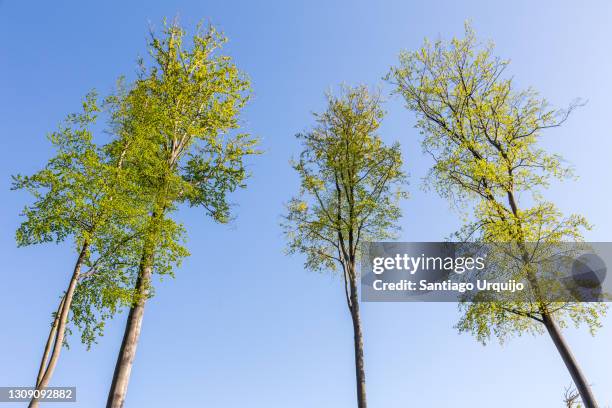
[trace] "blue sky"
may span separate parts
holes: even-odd
[[[283,255],[284,242],[279,225],[284,203],[297,191],[298,180],[287,161],[300,150],[293,135],[312,125],[310,113],[324,108],[324,92],[341,83],[379,85],[388,93],[381,79],[402,49],[416,49],[425,37],[461,35],[464,19],[471,19],[479,37],[496,41],[498,55],[513,59],[509,71],[521,86],[535,86],[552,104],[562,107],[578,96],[589,100],[562,128],[545,133],[544,146],[564,156],[576,169],[580,180],[552,186],[546,195],[565,212],[582,212],[595,226],[586,236],[590,241],[612,241],[612,218],[609,210],[612,143],[609,98],[612,93],[612,4],[604,1],[503,1],[380,1],[238,2],[234,1],[46,2],[36,3],[3,0],[0,4],[0,127],[3,157],[0,164],[2,283],[0,287],[0,350],[0,385],[29,385],[33,382],[53,308],[66,283],[74,257],[70,244],[16,248],[13,236],[26,195],[9,191],[11,173],[30,173],[40,168],[52,153],[45,137],[68,113],[79,109],[81,97],[92,88],[106,94],[120,75],[134,76],[137,56],[145,53],[147,26],[177,15],[188,28],[201,19],[215,23],[231,39],[226,49],[253,81],[254,97],[243,117],[244,127],[261,138],[266,154],[251,162],[252,177],[248,189],[235,194],[237,220],[229,226],[212,224],[199,209],[182,210],[178,216],[187,225],[191,255],[173,279],[157,283],[157,295],[148,304],[126,407],[206,406],[211,407],[355,407],[352,330],[338,277],[304,271],[301,258]],[[362,305],[369,404],[373,407],[471,407],[562,406],[562,393],[571,380],[548,337],[523,337],[485,347],[452,329],[458,315],[455,304],[389,304]],[[386,141],[400,140],[410,178],[411,199],[403,204],[402,241],[439,241],[457,229],[460,220],[443,199],[421,189],[421,179],[431,163],[421,153],[412,115],[397,98],[389,98],[381,135]],[[78,407],[104,406],[126,317],[125,312],[108,325],[105,337],[89,352],[74,337],[71,349],[63,352],[53,383],[78,387]],[[603,329],[593,338],[584,330],[567,329],[565,333],[602,406],[612,405],[612,318],[605,318]]]

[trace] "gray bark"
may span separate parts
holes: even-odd
[[[358,408],[367,408],[365,371],[363,337],[361,326],[360,314],[356,280],[355,274],[352,274],[350,281],[351,294],[350,295],[350,302],[349,306],[352,320],[354,335],[355,371],[356,369],[357,402]]]
[[[45,351],[39,372],[39,376],[40,380],[37,379],[36,389],[39,390],[46,388],[48,385],[54,372],[64,341],[70,308],[74,294],[79,278],[82,266],[85,260],[89,246],[88,242],[84,242],[77,260],[74,269],[69,285],[61,305],[60,312],[57,317],[57,325],[55,329],[52,327],[51,332],[55,331],[55,339],[53,343],[53,350],[50,357],[43,374],[41,378],[42,368],[48,354],[49,339]],[[34,398],[29,402],[29,408],[36,408],[40,405],[38,399]]]
[[[548,332],[564,362],[574,382],[582,400],[586,408],[597,408],[598,406],[587,380],[571,351],[554,319],[547,313],[542,314],[544,324]]]
[[[60,317],[63,307],[65,299],[65,295],[61,300],[58,306],[54,319],[45,347],[39,368],[39,370],[35,384],[36,387],[41,381],[43,377],[46,370],[46,365],[53,343],[53,341],[56,335],[59,324]]]
[[[120,350],[116,364],[112,382],[107,401],[107,408],[119,408],[123,407],[126,396],[132,368],[141,331],[144,314],[145,304],[147,299],[152,272],[152,255],[148,256],[143,256],[140,273],[136,285],[138,298],[135,304],[131,308],[128,317]]]
[[[597,404],[591,389],[577,361],[573,355],[560,330],[553,317],[544,306],[540,313],[542,317],[542,322],[554,343],[574,382],[582,400],[586,408],[598,408]],[[509,203],[511,207],[513,215],[518,218],[518,208],[513,191],[508,191],[507,194]],[[535,292],[538,299],[542,299],[536,277],[528,273],[528,279]],[[529,263],[529,257],[524,247],[523,241],[521,237],[521,246],[523,253],[523,259],[526,265]]]

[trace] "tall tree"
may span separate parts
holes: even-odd
[[[340,270],[344,283],[344,291],[353,326],[358,408],[365,408],[367,404],[362,330],[359,307],[357,262],[360,255],[360,243],[370,240],[383,240],[391,237],[397,228],[395,224],[400,216],[398,200],[406,195],[401,188],[405,181],[399,145],[385,146],[377,133],[384,114],[379,96],[370,94],[365,87],[343,88],[340,96],[329,95],[327,110],[321,114],[315,114],[316,125],[310,132],[296,135],[304,147],[299,159],[292,163],[301,180],[300,194],[289,201],[287,214],[282,224],[288,241],[288,253],[302,253],[306,255],[305,268],[312,270]]]
[[[145,304],[151,293],[151,284],[156,262],[165,246],[177,244],[169,236],[165,238],[161,232],[173,223],[170,217],[178,203],[185,202],[192,206],[202,206],[210,217],[217,222],[227,222],[231,215],[227,194],[243,186],[247,175],[244,162],[245,156],[258,153],[255,149],[256,139],[247,134],[234,132],[239,126],[238,116],[248,98],[250,83],[233,63],[230,57],[220,54],[220,49],[227,40],[211,26],[203,30],[201,26],[189,42],[185,39],[185,31],[176,23],[165,24],[161,36],[151,33],[150,48],[150,65],[142,60],[140,76],[121,103],[124,114],[122,128],[129,139],[139,146],[140,154],[126,157],[126,166],[135,169],[136,177],[151,199],[152,208],[142,237],[143,243],[134,301],[130,310],[107,401],[107,407],[123,407],[141,329]]]
[[[99,112],[97,95],[91,92],[85,99],[82,113],[70,114],[59,130],[51,134],[49,138],[57,153],[42,170],[30,176],[15,175],[12,189],[25,189],[34,196],[34,202],[26,206],[22,214],[24,220],[17,231],[16,238],[19,246],[71,239],[76,248],[76,261],[67,287],[59,302],[44,349],[35,385],[37,389],[45,388],[51,380],[63,346],[67,344],[70,320],[81,330],[82,341],[89,346],[102,334],[105,321],[116,313],[119,307],[130,303],[132,290],[129,283],[138,260],[134,256],[140,243],[136,235],[147,209],[142,207],[138,187],[133,184],[122,169],[121,160],[105,148],[98,147],[94,142],[90,127],[94,124]],[[32,399],[30,407],[38,407],[38,400]]]
[[[586,406],[592,408],[597,406],[588,383],[560,330],[569,321],[586,324],[591,332],[600,326],[600,317],[606,309],[604,304],[590,303],[552,302],[538,295],[538,281],[529,264],[529,242],[550,244],[581,239],[581,231],[589,226],[584,217],[576,215],[564,217],[554,204],[543,199],[541,192],[552,178],[564,179],[572,173],[563,167],[559,156],[549,154],[537,145],[543,130],[560,126],[577,105],[573,104],[566,110],[554,110],[532,89],[516,90],[513,80],[503,77],[509,62],[493,56],[493,44],[479,44],[470,25],[466,24],[465,37],[448,42],[438,41],[433,44],[427,41],[419,51],[401,53],[399,66],[392,68],[388,77],[405,100],[408,108],[416,113],[417,125],[424,137],[422,144],[434,161],[429,180],[441,194],[456,203],[470,203],[474,204],[473,219],[460,233],[460,237],[487,242],[510,242],[519,250],[525,276],[534,296],[513,301],[482,302],[462,304],[464,314],[458,325],[458,330],[472,333],[484,344],[493,334],[501,341],[512,334],[548,332],[563,360]],[[518,201],[522,193],[531,194],[530,206]]]

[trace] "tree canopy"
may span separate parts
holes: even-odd
[[[316,125],[311,131],[297,135],[304,148],[298,159],[291,164],[300,176],[300,194],[289,201],[286,220],[283,225],[288,238],[290,253],[299,252],[307,254],[306,267],[315,270],[327,269],[334,270],[356,256],[363,241],[389,239],[397,229],[396,223],[401,214],[398,202],[407,195],[401,187],[405,181],[399,144],[385,145],[377,132],[384,114],[379,95],[369,93],[366,87],[344,88],[339,96],[328,95],[328,106],[325,112],[315,115]]]
[[[493,55],[493,43],[479,44],[470,25],[466,24],[465,37],[447,42],[440,40],[433,43],[427,41],[418,51],[401,53],[399,65],[392,68],[387,78],[417,117],[416,126],[423,136],[422,147],[435,161],[426,182],[459,208],[469,208],[466,225],[457,235],[458,239],[488,242],[517,243],[524,251],[523,243],[554,243],[582,240],[582,232],[590,226],[582,215],[564,216],[552,202],[545,200],[542,193],[552,178],[565,179],[572,176],[572,169],[564,166],[560,156],[546,152],[538,143],[544,130],[560,126],[580,103],[575,101],[566,109],[553,109],[534,89],[517,90],[512,78],[505,75],[509,62]],[[509,335],[527,332],[541,332],[542,311],[551,311],[563,326],[568,319],[576,323],[585,323],[592,331],[598,327],[606,305],[567,302],[545,305],[540,301],[526,298],[518,302],[486,302],[463,304],[465,313],[458,325],[459,330],[470,332],[483,342],[495,334],[501,341]],[[514,277],[523,280],[530,268],[525,264]],[[529,194],[522,200],[523,208],[518,197]]]

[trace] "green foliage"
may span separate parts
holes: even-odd
[[[457,234],[459,239],[489,242],[538,243],[553,244],[565,241],[581,241],[583,229],[590,227],[585,218],[579,215],[563,216],[553,203],[544,200],[541,193],[552,178],[563,179],[571,176],[571,170],[563,166],[560,156],[549,154],[537,145],[543,129],[560,126],[579,103],[574,103],[566,110],[554,110],[532,89],[516,91],[511,78],[503,77],[509,62],[493,56],[493,44],[479,44],[471,27],[466,23],[465,37],[448,42],[438,41],[432,44],[428,40],[419,51],[402,53],[398,67],[392,68],[387,78],[405,100],[407,108],[417,113],[417,127],[423,136],[422,148],[435,160],[427,182],[460,208],[472,205],[471,221]],[[458,325],[459,330],[470,332],[484,343],[493,334],[501,341],[509,335],[542,331],[540,312],[549,310],[562,326],[568,322],[585,323],[592,331],[600,325],[600,316],[606,311],[603,304],[546,303],[538,299],[517,302],[490,302],[463,304],[464,315]],[[523,209],[517,204],[520,193],[530,193],[532,206]],[[531,276],[526,262],[514,278]],[[517,245],[519,259],[527,259],[524,245]]]
[[[115,157],[95,144],[90,128],[95,122],[100,111],[96,93],[89,93],[85,99],[82,113],[71,114],[57,132],[52,133],[49,138],[56,151],[56,155],[50,159],[44,169],[30,176],[14,176],[13,189],[25,189],[33,195],[35,201],[23,209],[24,220],[15,234],[19,246],[50,242],[59,242],[71,237],[78,254],[85,243],[88,248],[83,266],[87,271],[81,274],[75,294],[76,302],[72,303],[70,319],[81,328],[88,344],[95,338],[94,331],[100,335],[104,320],[115,312],[125,299],[131,297],[134,266],[139,264],[133,250],[141,244],[138,237],[147,208],[141,204],[138,186],[134,185],[117,162]],[[112,290],[103,285],[114,281]],[[91,287],[100,289],[92,292]]]
[[[124,286],[134,288],[136,278],[144,268],[150,266],[154,274],[174,276],[174,270],[189,253],[184,246],[184,228],[169,217],[178,203],[186,201],[191,205],[201,205],[217,222],[229,221],[230,206],[226,194],[244,185],[247,174],[243,160],[244,156],[257,153],[254,149],[257,140],[244,133],[229,137],[228,132],[239,127],[237,116],[247,99],[248,83],[227,57],[214,55],[226,40],[211,27],[202,35],[199,31],[192,39],[191,49],[184,46],[185,32],[176,24],[164,25],[163,35],[157,38],[152,32],[150,42],[151,66],[147,68],[145,61],[141,61],[139,79],[127,87],[120,79],[117,92],[106,99],[106,105],[109,109],[114,140],[104,147],[105,152],[121,164],[122,172],[135,188],[126,195],[137,199],[147,212],[139,219],[138,240],[123,243],[114,238],[107,242],[115,245],[107,251],[116,254],[118,244],[130,258],[125,267],[126,274],[118,273],[115,263],[102,261],[95,264],[96,279],[85,278],[77,290],[74,301],[79,308],[73,319],[82,332],[83,341],[89,344],[104,325],[105,320],[116,312],[118,306],[135,304],[142,296],[152,297],[154,288],[148,281],[144,292],[134,289],[129,294],[121,291]]]
[[[313,270],[335,270],[339,263],[346,273],[352,274],[361,242],[369,240],[382,240],[390,238],[397,229],[396,222],[401,216],[398,201],[407,194],[400,188],[405,182],[399,145],[385,146],[376,133],[384,115],[379,96],[370,94],[365,87],[348,88],[344,87],[340,96],[328,95],[328,107],[322,114],[315,114],[316,126],[307,133],[296,135],[304,147],[299,159],[291,163],[302,181],[299,195],[289,201],[285,218],[282,225],[288,240],[288,253],[300,252],[306,255],[306,268]]]
[[[116,93],[99,102],[96,93],[87,94],[81,113],[69,115],[64,124],[48,138],[58,152],[42,170],[31,176],[14,176],[13,189],[28,190],[35,200],[22,211],[24,219],[15,236],[19,246],[72,239],[78,251],[85,245],[88,249],[71,305],[70,321],[80,330],[83,343],[90,347],[102,333],[107,320],[124,307],[134,304],[142,296],[153,296],[152,286],[143,293],[135,289],[137,278],[145,266],[159,276],[170,275],[188,254],[184,244],[185,229],[169,217],[178,203],[185,202],[193,206],[201,206],[217,222],[229,222],[231,205],[227,195],[244,185],[248,175],[244,161],[245,156],[260,153],[254,148],[258,140],[245,133],[232,134],[239,128],[238,115],[248,100],[249,82],[228,57],[218,54],[226,39],[211,26],[204,31],[199,27],[190,44],[185,44],[185,32],[176,24],[165,24],[160,37],[151,32],[149,68],[144,60],[140,61],[140,75],[134,83],[126,85],[123,79],[119,80]],[[106,111],[112,140],[102,145],[96,145],[91,129],[102,110]]]
[[[98,211],[98,198],[108,192],[108,184],[98,176],[105,170],[105,163],[99,151],[92,141],[92,136],[88,128],[97,118],[98,108],[95,93],[89,93],[84,101],[82,113],[69,115],[67,119],[57,132],[50,134],[48,138],[57,151],[57,155],[50,160],[44,169],[31,176],[14,175],[12,190],[25,189],[34,196],[36,202],[25,207],[21,215],[25,218],[16,233],[16,239],[19,246],[63,240],[69,235],[77,235],[77,242],[85,239],[89,231],[94,227],[96,215]]]
[[[219,222],[227,222],[230,218],[230,205],[226,195],[243,186],[248,174],[245,168],[244,157],[260,153],[254,148],[258,140],[245,133],[230,134],[239,127],[238,116],[248,99],[250,84],[246,77],[239,71],[230,58],[218,53],[226,39],[211,26],[204,30],[200,27],[187,45],[184,30],[175,24],[164,24],[162,37],[151,33],[150,50],[151,62],[149,67],[142,60],[140,76],[133,88],[122,101],[124,114],[119,117],[125,134],[139,144],[146,154],[134,158],[139,169],[142,184],[158,195],[158,206],[170,209],[175,203],[186,202],[193,206],[202,206],[213,219]]]

